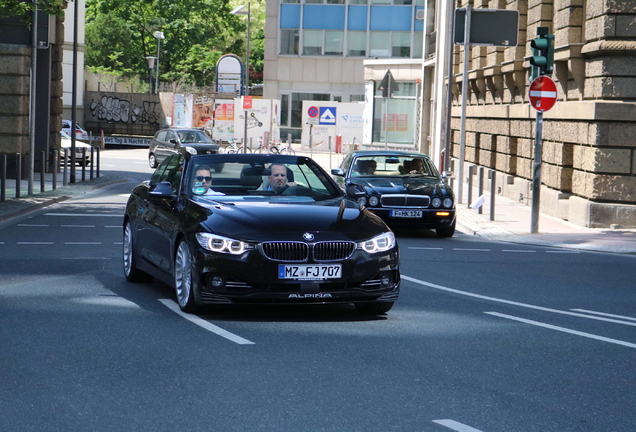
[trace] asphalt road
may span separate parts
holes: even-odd
[[[132,284],[125,281],[121,267],[121,221],[127,194],[137,182],[151,175],[143,154],[136,151],[108,151],[103,154],[102,171],[120,174],[129,180],[0,224],[0,431],[148,431],[386,431],[533,432],[636,431],[636,292],[636,257],[490,242],[459,233],[451,239],[440,239],[432,233],[398,232],[403,279],[401,299],[387,316],[370,319],[360,315],[350,306],[254,307],[219,307],[197,317],[178,313],[172,290],[161,283]]]

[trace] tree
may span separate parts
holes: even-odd
[[[145,57],[157,55],[157,41],[154,37],[155,31],[163,31],[165,38],[161,43],[160,61],[159,65],[160,79],[205,86],[214,84],[216,62],[221,55],[241,47],[236,36],[242,28],[241,19],[229,14],[231,10],[227,0],[152,0],[131,2],[127,0],[87,0],[87,56],[91,50],[90,64],[124,72],[130,71],[142,77],[147,75],[147,65]],[[114,29],[105,29],[107,23],[113,23]],[[131,32],[124,42],[122,39],[127,31]],[[89,43],[96,46],[88,48]]]
[[[34,2],[26,2],[23,0],[3,0],[0,3],[0,19],[11,17],[17,17],[24,22],[31,23],[32,13],[34,6]],[[37,5],[39,10],[42,10],[46,12],[50,15],[54,15],[61,16],[66,6],[66,0],[38,0]]]

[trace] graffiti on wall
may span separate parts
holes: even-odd
[[[129,123],[160,124],[162,111],[160,102],[143,101],[139,104],[135,104],[130,101],[110,96],[102,96],[101,100],[97,102],[93,100],[90,105],[91,114],[100,121]]]

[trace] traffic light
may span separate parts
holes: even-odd
[[[543,75],[551,75],[553,71],[554,59],[554,35],[548,33],[548,27],[539,27],[537,30],[538,37],[530,41],[533,54],[529,61],[533,67],[532,74],[534,78]]]

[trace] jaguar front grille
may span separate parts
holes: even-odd
[[[382,206],[389,207],[399,207],[403,208],[422,207],[429,207],[430,203],[430,197],[425,195],[394,194],[388,195],[382,195],[380,201]]]

